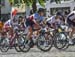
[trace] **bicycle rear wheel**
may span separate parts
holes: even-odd
[[[38,39],[37,40],[37,48],[38,48],[42,51],[46,52],[50,50],[51,49],[53,44],[53,40],[51,36],[49,34],[47,39],[44,35],[40,35]]]
[[[67,35],[63,32],[59,32],[61,33],[56,33],[54,39],[54,44],[55,48],[60,49],[66,49],[68,46],[68,40]]]
[[[29,43],[30,45],[29,40],[28,41],[25,35],[22,36],[22,37],[24,40],[22,44],[22,45],[19,46],[19,49],[23,52],[28,52],[30,50],[30,46]]]
[[[8,39],[6,38],[2,40],[0,44],[0,48],[1,52],[7,52],[9,50],[9,46]]]

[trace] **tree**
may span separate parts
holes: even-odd
[[[45,5],[44,6],[45,0],[24,0],[24,2],[25,2],[27,6],[31,6],[34,13],[37,11],[37,6],[36,5],[37,1],[38,1],[40,5],[44,7]]]
[[[36,4],[37,2],[37,0],[20,0],[22,4],[23,2],[27,5],[25,6],[31,6],[33,10],[33,12],[36,12],[37,8]],[[9,0],[11,6],[12,5],[16,5],[16,3],[18,7],[20,3],[19,4],[18,0]],[[46,6],[44,5],[45,1],[45,0],[38,0],[38,1],[41,6]]]
[[[18,1],[22,2],[20,3],[25,3],[27,7],[28,6],[31,6],[33,10],[33,12],[36,12],[37,8],[36,4],[37,2],[38,1],[40,5],[44,7],[45,5],[46,0],[9,0],[9,1],[11,5],[14,4],[14,5],[17,4],[18,7],[20,4]],[[55,1],[57,4],[62,2],[61,1],[61,0],[50,0],[50,2]],[[67,0],[63,0],[65,1]],[[75,1],[75,0],[74,0],[74,1]],[[14,2],[15,2],[15,3],[14,3]]]

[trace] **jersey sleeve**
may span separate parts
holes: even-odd
[[[48,18],[47,22],[50,23],[50,24],[55,22],[55,17],[53,16],[49,18]]]
[[[39,14],[38,13],[34,13],[36,14],[33,14],[35,20],[37,20],[39,18]]]
[[[31,16],[28,17],[29,20],[33,21],[34,18],[32,14]]]

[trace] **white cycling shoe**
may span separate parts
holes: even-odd
[[[69,44],[72,45],[74,44],[72,40],[69,40]]]

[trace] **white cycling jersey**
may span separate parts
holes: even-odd
[[[57,19],[56,21],[55,16],[53,16],[49,18],[45,21],[49,23],[50,24],[54,24],[52,23],[59,24],[63,24],[63,21],[59,19]]]
[[[15,28],[18,26],[18,21],[14,22],[12,21],[14,20],[10,19],[9,20],[5,22],[4,27],[9,26]]]
[[[55,23],[55,16],[53,16],[49,18],[45,21],[51,24],[54,23]]]
[[[4,26],[11,26],[11,20],[10,19],[4,23]]]
[[[75,18],[75,11],[72,11],[68,16],[67,18],[70,20],[74,20]]]

